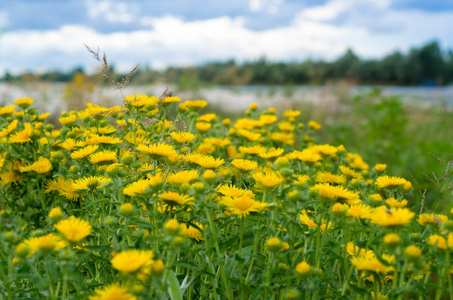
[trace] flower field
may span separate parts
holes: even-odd
[[[209,104],[203,100],[182,101],[177,97],[164,95],[157,97],[137,94],[125,97],[123,106],[107,108],[91,104],[81,111],[64,112],[59,120],[61,129],[46,123],[49,113],[38,114],[30,98],[15,99],[14,104],[0,108],[0,167],[1,196],[0,293],[2,299],[301,299],[417,299],[453,297],[451,254],[453,247],[453,223],[450,211],[443,214],[410,210],[415,204],[405,200],[410,195],[418,202],[410,180],[391,175],[391,167],[382,162],[370,167],[358,153],[348,152],[348,145],[332,145],[320,143],[316,133],[323,126],[315,121],[301,120],[301,111],[288,110],[279,115],[273,108],[263,111],[254,104],[238,120],[221,119],[215,114],[201,112]],[[177,115],[168,113],[177,105]]]

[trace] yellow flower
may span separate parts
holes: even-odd
[[[289,118],[294,118],[298,117],[301,113],[300,111],[296,110],[288,110],[283,113],[283,114],[284,117]]]
[[[19,173],[15,171],[10,171],[6,172],[0,173],[0,183],[1,185],[5,185],[11,183],[16,183],[14,182],[19,181],[22,179],[20,173]]]
[[[395,208],[389,209],[385,206],[381,206],[376,208],[371,219],[371,223],[376,224],[380,226],[387,227],[393,227],[405,225],[411,222],[412,218],[414,217],[415,213],[410,211],[409,209],[403,208]]]
[[[215,146],[211,144],[205,143],[200,143],[196,151],[198,153],[206,155],[207,154],[211,153],[215,151]]]
[[[244,195],[236,198],[225,197],[222,201],[228,211],[240,217],[248,216],[252,212],[260,212],[268,208],[268,203],[263,203],[256,201],[248,195]]]
[[[130,294],[127,288],[126,287],[122,287],[117,283],[115,283],[108,286],[106,286],[102,289],[97,288],[95,291],[95,295],[91,296],[88,297],[88,300],[135,300],[137,299],[134,295]]]
[[[27,143],[32,141],[31,138],[31,137],[33,133],[33,129],[30,123],[28,122],[27,121],[24,125],[24,129],[21,131],[19,131],[10,136],[9,141],[11,143]]]
[[[68,219],[62,220],[55,225],[54,226],[59,232],[63,234],[68,241],[75,243],[79,242],[86,237],[92,233],[92,227],[89,222],[75,217],[76,216],[72,216]]]
[[[259,117],[259,121],[266,125],[270,125],[276,122],[279,119],[274,115],[260,115]]]
[[[254,133],[244,129],[239,129],[237,132],[237,133],[245,138],[250,141],[257,141],[261,136],[261,134],[259,133]]]
[[[301,186],[305,185],[306,183],[310,181],[310,177],[307,175],[296,175],[294,176],[298,179],[295,181],[294,182],[295,184]]]
[[[279,130],[283,131],[287,131],[290,132],[295,130],[295,125],[292,124],[292,123],[285,120],[286,121],[283,121],[279,124],[278,125]]]
[[[181,235],[195,239],[197,241],[199,241],[204,240],[203,235],[201,230],[203,230],[203,226],[200,223],[196,222],[192,222],[192,223],[185,225],[187,224],[181,224]]]
[[[108,144],[120,144],[124,142],[120,139],[121,138],[115,137],[106,136],[104,135],[92,134],[86,139],[86,143],[89,145]]]
[[[208,143],[216,147],[217,148],[222,148],[231,144],[231,141],[227,138],[223,138],[225,139],[220,138],[208,137],[210,138],[205,138],[204,137],[203,142]]]
[[[296,150],[286,156],[290,159],[295,159],[299,160],[308,164],[312,164],[317,162],[321,160],[322,158],[320,154],[314,152],[313,150],[309,149],[305,149],[302,151],[298,151]]]
[[[104,126],[102,127],[94,127],[90,128],[91,132],[99,134],[108,134],[116,132],[116,128],[111,126]]]
[[[163,182],[163,180],[159,173],[158,175],[153,176],[150,178],[141,179],[126,186],[123,190],[123,194],[129,196],[134,197],[137,195],[141,195],[145,194],[146,190],[149,188],[156,188],[160,186]]]
[[[176,154],[174,147],[168,144],[162,143],[159,143],[150,145],[140,144],[137,148],[137,150],[150,156],[155,159],[168,157],[169,155]]]
[[[69,200],[73,200],[74,201],[79,199],[80,195],[76,193],[76,191],[74,187],[74,180],[70,178],[66,180],[63,176],[59,176],[54,179],[46,181],[46,186],[45,193],[49,193],[53,191],[57,191],[59,195],[63,196],[64,197]]]
[[[196,125],[196,129],[201,132],[205,132],[209,130],[211,127],[212,126],[211,123],[205,122],[197,122]]]
[[[176,235],[179,233],[180,229],[180,223],[175,219],[170,219],[165,223],[164,227],[167,232],[168,233],[172,235]]]
[[[271,171],[265,171],[264,173],[260,172],[253,174],[253,177],[257,183],[258,183],[262,186],[267,189],[272,189],[281,184],[284,180],[282,177]]]
[[[99,147],[98,145],[89,145],[81,149],[77,150],[72,153],[71,154],[71,158],[78,160],[78,159],[82,159],[94,153]]]
[[[317,191],[320,197],[327,199],[333,200],[337,200],[342,202],[346,202],[351,205],[357,204],[361,202],[359,195],[355,192],[347,189],[341,186],[332,186],[326,182],[322,184],[317,184],[309,189],[313,191]]]
[[[175,141],[181,144],[186,143],[192,141],[195,137],[195,135],[189,132],[183,132],[179,131],[181,132],[171,132],[170,135]]]
[[[192,111],[196,111],[200,110],[208,105],[208,103],[204,100],[188,100],[183,103],[185,107]]]
[[[15,106],[13,105],[8,106],[0,107],[0,116],[3,116],[8,115],[14,112],[15,110]]]
[[[347,205],[345,205],[341,203],[334,203],[336,204],[332,205],[331,210],[332,214],[339,216],[344,214],[344,213],[347,209]]]
[[[9,123],[5,129],[4,127],[0,133],[0,137],[5,137],[7,136],[17,128],[18,120],[16,120],[18,119],[14,120],[10,123]]]
[[[358,205],[353,205],[348,208],[346,215],[357,219],[361,218],[362,219],[371,219],[373,211],[373,208],[369,206],[362,204],[356,204]]]
[[[103,150],[105,151],[98,152],[90,155],[89,159],[90,163],[97,164],[107,164],[114,163],[118,162],[116,151]]]
[[[91,103],[87,103],[87,107],[84,111],[80,112],[81,117],[82,116],[90,116],[101,117],[105,117],[113,113],[121,111],[123,109],[119,106],[117,106],[110,108],[105,108],[100,106],[96,104],[94,105]]]
[[[263,153],[267,151],[268,150],[264,147],[260,145],[256,145],[258,146],[253,146],[249,147],[241,146],[239,148],[239,152],[247,154],[256,155],[260,155],[258,154]]]
[[[400,236],[394,233],[389,233],[385,235],[383,241],[385,244],[391,247],[393,247],[397,245],[401,242],[401,240]]]
[[[199,172],[195,170],[184,170],[186,171],[181,171],[177,173],[169,175],[166,180],[167,183],[174,185],[179,186],[185,183],[189,183],[195,180],[199,180]]]
[[[86,143],[82,141],[75,141],[74,139],[70,138],[69,138],[64,141],[64,142],[60,144],[60,148],[61,147],[69,151],[73,151],[86,145]],[[95,147],[96,147],[96,150],[98,146],[92,146]]]
[[[351,241],[347,243],[347,245],[346,250],[349,256],[353,256],[357,257],[374,255],[373,251],[364,249],[357,246]]]
[[[279,148],[277,149],[273,148],[268,151],[257,154],[262,158],[266,159],[270,159],[278,157],[283,154],[284,150],[285,149]]]
[[[54,207],[56,208],[52,208],[49,213],[48,216],[54,223],[58,221],[62,218],[63,214],[60,207]]]
[[[210,114],[205,114],[198,117],[197,120],[198,121],[202,121],[212,123],[212,121],[216,120],[218,118],[216,114],[214,113],[208,113]]]
[[[127,105],[129,104],[135,107],[139,107],[152,106],[156,105],[159,99],[160,98],[155,97],[151,97],[146,95],[138,94],[134,95],[130,95],[124,98],[126,106]]]
[[[63,117],[59,118],[59,120],[60,124],[64,126],[68,125],[72,125],[77,119],[77,115],[74,114],[66,117]]]
[[[168,104],[172,103],[179,102],[181,101],[179,97],[173,96],[168,96],[163,99],[158,101],[160,103],[164,104]]]
[[[386,175],[377,178],[375,184],[377,186],[380,188],[393,188],[397,187],[402,186],[406,183],[406,180],[402,178],[393,176],[386,176]]]
[[[28,246],[30,250],[27,256],[30,257],[32,256],[39,250],[43,252],[58,251],[63,248],[67,246],[67,242],[66,242],[59,237],[51,233],[44,236],[37,237],[33,237],[28,239],[23,242],[26,246]]]
[[[21,98],[14,100],[14,103],[20,107],[24,109],[30,106],[34,101],[33,99],[26,97],[22,98]]]
[[[353,168],[354,169],[367,170],[369,169],[369,165],[365,163],[365,162],[362,157],[358,154],[349,152],[346,156],[346,160],[350,161],[349,162],[349,167]]]
[[[20,173],[33,171],[39,174],[44,174],[48,172],[52,169],[52,165],[49,159],[43,157],[39,157],[37,161],[30,165],[25,166],[20,168]]]
[[[310,128],[314,130],[318,130],[321,129],[321,125],[318,123],[314,121],[310,121],[308,125],[309,125]]]
[[[426,239],[426,243],[427,243],[434,247],[435,246],[440,250],[445,250],[447,247],[447,240],[442,236],[435,234],[430,236]],[[453,246],[449,242],[449,247]],[[450,234],[452,234],[451,232]]]
[[[172,206],[190,204],[190,202],[193,202],[194,198],[188,195],[182,195],[178,193],[174,192],[166,192],[159,194],[158,199],[164,203],[164,204]]]
[[[291,131],[290,133],[284,132],[273,132],[270,138],[274,141],[280,142],[291,146],[294,146],[295,142],[295,136]]]
[[[417,218],[417,222],[421,225],[426,225],[430,224],[431,225],[435,225],[439,226],[440,225],[444,222],[448,220],[448,218],[446,215],[440,214],[436,214],[430,213],[432,214],[425,213],[424,214],[420,214],[418,220]]]
[[[272,252],[276,252],[281,250],[283,246],[283,244],[279,238],[277,237],[273,237],[275,238],[271,238],[266,241],[266,247]]]
[[[329,172],[324,172],[318,171],[315,177],[315,181],[319,183],[325,183],[338,184],[340,185],[345,184],[347,179],[346,178],[344,175],[340,175],[332,174]]]
[[[385,274],[393,271],[394,267],[385,265],[376,257],[374,253],[358,257],[355,256],[351,258],[351,262],[358,270],[363,271],[367,271],[374,272],[380,274],[380,273]],[[394,255],[390,256],[386,254],[382,254],[382,259],[391,264],[395,259]]]
[[[398,208],[405,207],[407,204],[408,203],[407,200],[403,199],[404,200],[399,201],[393,198],[390,198],[385,201],[390,207]]]
[[[337,152],[338,152],[338,148],[327,144],[323,145],[315,145],[310,148],[309,149],[315,153],[321,154],[325,156],[328,156],[335,157]]]
[[[150,250],[129,249],[129,250],[122,251],[115,255],[111,261],[112,267],[120,272],[125,273],[131,275],[135,274],[139,280],[145,280],[151,272],[151,267],[153,263],[154,252]]]
[[[376,164],[375,167],[376,172],[384,172],[387,167],[387,165],[385,164]]]
[[[306,276],[310,273],[311,269],[310,265],[304,261],[299,263],[296,266],[296,273],[300,276]]]
[[[38,121],[42,121],[41,122],[47,119],[50,115],[50,114],[48,111],[47,113],[43,113],[38,116]]]
[[[406,247],[404,252],[406,256],[410,259],[415,260],[419,259],[422,255],[421,249],[417,246],[413,245],[409,245],[411,246]]]
[[[310,218],[306,210],[302,210],[300,215],[300,219],[301,223],[307,226],[308,226],[309,229],[318,227],[318,224],[311,219]],[[323,233],[327,226],[327,229],[329,229],[333,227],[333,225],[330,221],[327,225],[327,222],[326,220],[321,220],[320,232]]]
[[[339,168],[343,175],[347,176],[349,178],[361,179],[362,178],[362,174],[359,172],[357,172],[348,167],[344,166],[339,166]]]
[[[103,176],[88,176],[90,177],[86,177],[75,180],[73,184],[73,189],[77,191],[82,190],[93,189],[98,188],[102,188],[103,185],[107,182],[111,181],[111,179],[107,177]]]
[[[240,197],[244,195],[246,195],[252,198],[254,198],[254,194],[252,191],[244,189],[239,188],[235,186],[225,185],[219,185],[217,191],[219,193],[225,196],[228,196],[234,198]]]
[[[194,163],[206,169],[214,169],[220,166],[225,163],[224,159],[214,158],[215,157],[208,155],[194,154],[184,155],[184,160],[189,162]]]
[[[246,172],[253,170],[256,170],[258,167],[258,163],[255,161],[248,160],[244,159],[235,159],[230,163],[239,169]]]

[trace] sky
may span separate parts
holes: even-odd
[[[91,72],[97,64],[83,44],[107,54],[107,59],[120,71],[127,72],[138,63],[156,69],[161,69],[171,66],[185,66],[233,59],[239,62],[254,60],[262,57],[274,61],[291,61],[311,59],[334,60],[350,48],[362,58],[378,58],[397,50],[405,53],[414,47],[419,47],[434,40],[438,41],[443,49],[453,49],[453,0],[215,0],[8,0],[0,0],[0,74],[7,72],[16,74],[24,71],[41,72],[57,69],[67,71],[80,66]]]

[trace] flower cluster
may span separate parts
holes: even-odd
[[[416,212],[410,210],[417,200],[409,180],[387,174],[391,168],[382,163],[371,167],[359,154],[348,152],[343,145],[331,145],[320,142],[315,132],[324,128],[312,119],[305,124],[299,120],[301,111],[287,109],[280,118],[274,109],[259,111],[256,103],[237,121],[199,112],[208,104],[203,100],[182,101],[177,97],[155,97],[139,94],[125,97],[124,105],[109,108],[89,103],[84,111],[63,112],[57,127],[46,122],[49,114],[38,114],[30,98],[16,99],[15,104],[0,108],[0,173],[1,195],[0,292],[11,299],[34,298],[66,299],[78,297],[104,300],[108,299],[197,298],[233,299],[240,298],[298,298],[304,295],[310,298],[403,298],[424,298],[435,292],[440,299],[443,292],[452,293],[453,222],[450,213]],[[174,106],[177,115],[170,120],[166,117]]]

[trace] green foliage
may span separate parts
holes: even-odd
[[[452,139],[453,133],[449,128],[453,128],[453,113],[450,108],[443,105],[424,108],[418,107],[416,103],[404,103],[396,96],[387,97],[382,95],[380,90],[374,88],[371,92],[360,95],[342,104],[344,113],[336,114],[328,123],[326,141],[333,144],[341,144],[348,145],[349,150],[363,153],[364,157],[372,164],[385,162],[396,175],[416,179],[418,192],[426,195],[425,209],[444,209],[452,206],[451,195],[437,187],[434,180],[426,180],[427,176],[432,178],[434,174],[442,175],[446,167],[446,163],[452,159],[453,151]],[[419,207],[421,203],[413,200],[412,205]],[[439,207],[435,207],[435,203],[439,203]]]

